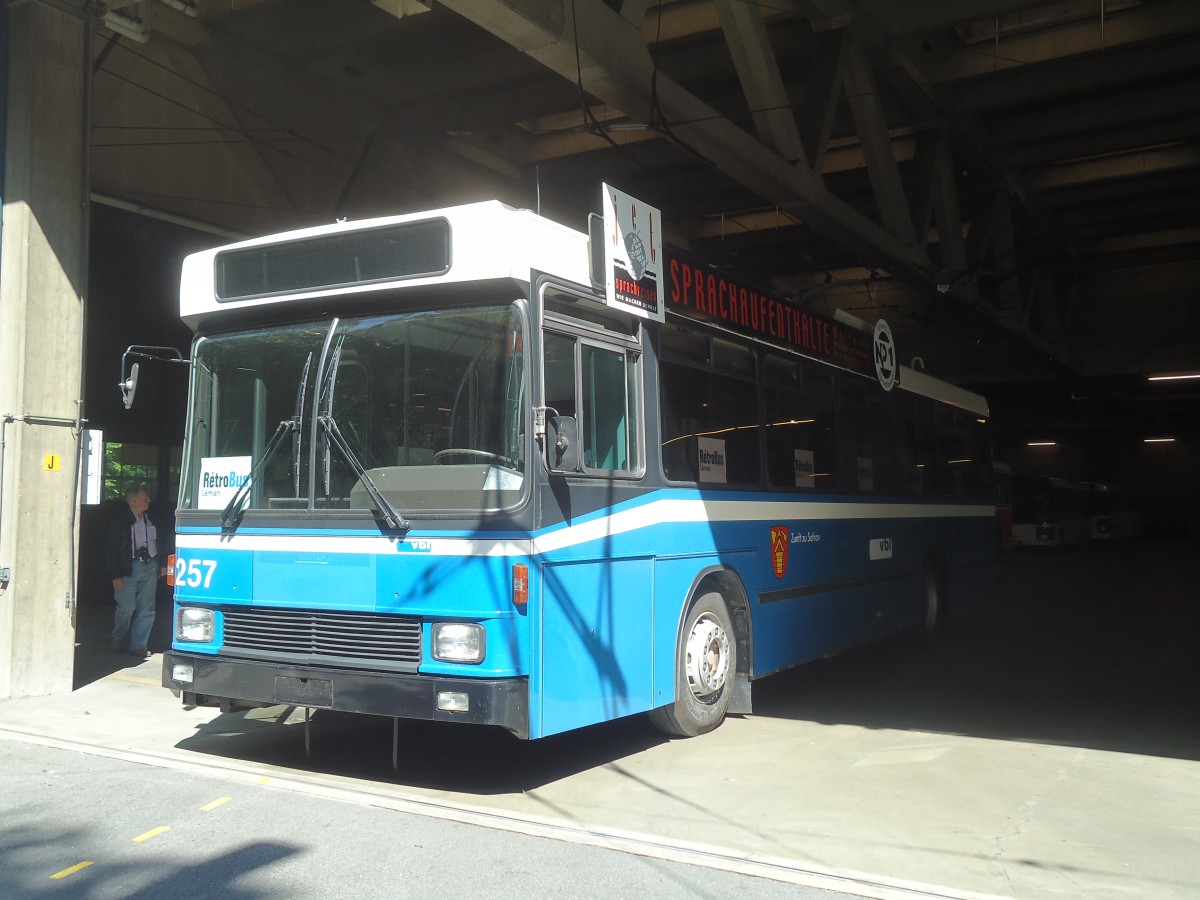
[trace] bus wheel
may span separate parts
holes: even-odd
[[[700,735],[715,729],[723,720],[729,705],[736,668],[736,641],[729,612],[723,597],[719,593],[711,592],[703,595],[689,608],[677,653],[676,670],[676,699],[673,703],[652,711],[651,718],[656,727],[673,736],[688,737]]]

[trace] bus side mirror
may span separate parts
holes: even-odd
[[[130,409],[133,405],[138,383],[139,363],[130,361],[131,357],[146,360],[159,360],[167,362],[188,364],[189,360],[185,359],[178,349],[171,347],[144,345],[130,345],[121,356],[121,379],[118,383],[125,409]]]
[[[552,471],[563,472],[578,472],[580,457],[577,421],[573,416],[557,416],[550,419],[547,424],[546,454],[548,466]]]
[[[124,378],[119,384],[125,409],[130,409],[133,405],[137,387],[139,371],[139,364],[135,361],[131,366],[129,372],[128,377]]]

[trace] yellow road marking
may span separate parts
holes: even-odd
[[[115,673],[107,677],[111,680],[117,680],[145,684],[155,686],[161,686],[161,680],[153,678],[129,675],[119,673]]]
[[[144,842],[169,830],[169,826],[161,826],[132,839],[132,842]]]
[[[201,807],[201,811],[211,811],[231,801],[232,798],[226,796],[217,799]]]
[[[262,784],[266,784],[272,781],[272,779],[269,775],[260,779],[257,783]]]
[[[61,879],[69,876],[92,865],[93,861],[83,861],[73,866],[58,872],[50,876],[51,879]]]

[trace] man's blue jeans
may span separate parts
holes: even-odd
[[[114,598],[117,605],[112,636],[113,642],[121,642],[129,635],[131,651],[147,650],[147,643],[155,618],[155,603],[159,564],[156,559],[146,562],[132,560],[132,574],[123,578],[123,588],[114,588]]]

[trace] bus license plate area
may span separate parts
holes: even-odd
[[[274,686],[274,700],[278,703],[285,703],[299,706],[329,708],[333,706],[332,689],[332,681],[326,679],[304,678],[276,675]]]

